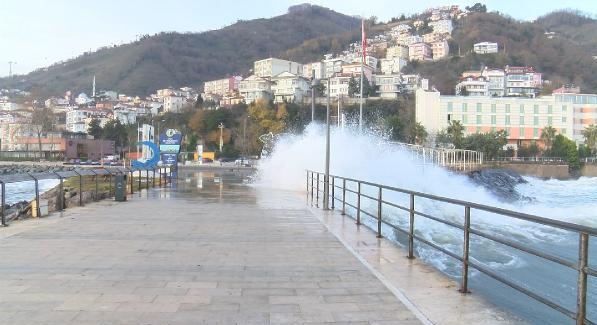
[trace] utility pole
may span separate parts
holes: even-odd
[[[315,103],[314,104],[315,98],[314,92],[315,78],[315,71],[313,68],[312,72],[311,85],[311,119],[312,123],[314,121]]]
[[[223,123],[219,123],[218,127],[220,130],[219,148],[220,153],[222,152],[223,146],[223,130],[224,126]]]
[[[329,210],[329,185],[330,171],[329,173],[330,165],[330,77],[327,80],[327,89],[328,89],[327,93],[326,116],[326,143],[325,164],[324,185],[323,210]]]
[[[12,77],[12,65],[15,64],[16,66],[17,62],[13,61],[10,61],[8,62],[9,66],[9,74],[8,76],[9,78]]]

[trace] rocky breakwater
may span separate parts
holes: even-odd
[[[78,206],[80,202],[84,204],[89,202],[106,198],[111,195],[106,191],[101,191],[97,193],[94,191],[86,191],[85,189],[80,193],[79,188],[65,185],[62,190],[57,186],[40,194],[40,206],[47,204],[47,212],[50,213],[70,207]],[[9,179],[9,175],[50,173],[75,170],[75,166],[66,166],[55,164],[28,164],[22,163],[6,164],[0,165],[0,179],[4,178]],[[5,217],[8,222],[13,220],[29,218],[33,216],[32,209],[34,199],[30,201],[26,200],[4,205],[4,212]],[[31,193],[34,198],[35,193]]]
[[[501,200],[509,202],[513,202],[522,200],[531,202],[532,198],[521,195],[516,189],[516,185],[527,183],[527,181],[519,174],[511,170],[503,169],[483,169],[474,171],[468,173],[469,178],[475,183],[484,187]]]

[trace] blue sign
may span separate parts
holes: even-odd
[[[143,141],[138,143],[138,144],[143,145],[149,147],[152,154],[152,155],[149,159],[145,160],[133,160],[131,163],[132,167],[141,168],[147,168],[154,167],[157,165],[160,158],[160,150],[157,145],[150,141]]]
[[[182,134],[178,130],[172,129],[167,129],[165,132],[159,135],[159,149],[161,153],[161,160],[164,165],[177,166],[178,160],[178,155],[180,151],[182,139]]]

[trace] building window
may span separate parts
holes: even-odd
[[[463,103],[462,106],[462,112],[467,112],[467,103]]]
[[[564,135],[568,134],[567,133],[566,131],[568,130],[564,129],[561,129],[561,133]]]
[[[452,112],[453,110],[453,104],[452,102],[448,102],[447,105],[447,110],[448,112]]]
[[[534,128],[533,131],[533,137],[536,138],[539,136],[539,130],[538,128]]]
[[[481,113],[482,111],[482,105],[481,103],[477,103],[476,106],[477,113]]]
[[[464,124],[468,123],[467,119],[467,115],[462,115],[462,123]]]
[[[523,127],[519,128],[519,138],[524,138],[525,136],[525,128],[521,128]]]
[[[520,116],[519,119],[519,125],[525,125],[525,123],[524,116]]]
[[[548,114],[552,114],[553,112],[553,105],[548,105]]]
[[[496,127],[491,127],[491,132],[497,132],[497,131]]]
[[[550,117],[548,117],[548,125],[551,125],[549,126],[553,125],[553,119],[550,115]]]
[[[562,117],[562,123],[567,123],[567,117]]]
[[[476,118],[476,123],[478,124],[482,124],[482,117],[481,115],[477,115]]]
[[[520,113],[523,114],[524,114],[525,111],[524,104],[521,104],[520,107]]]
[[[538,105],[534,105],[533,111],[534,109],[534,114],[539,114],[539,107]]]
[[[510,116],[505,116],[505,123],[506,125],[510,125]]]
[[[508,113],[510,113],[510,104],[506,104],[505,108],[505,112]]]
[[[496,113],[496,104],[491,104],[491,113]]]
[[[533,123],[536,127],[539,123],[539,118],[538,116],[534,116],[533,121]]]
[[[563,113],[567,112],[567,106],[565,105],[562,106],[562,111]],[[551,114],[551,110],[549,113]]]
[[[498,122],[496,122],[497,120],[496,115],[492,115],[491,118],[491,124],[494,125]]]

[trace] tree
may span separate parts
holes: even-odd
[[[591,124],[581,131],[581,133],[585,139],[585,145],[587,146],[591,153],[593,153],[596,151],[597,133],[597,125],[593,124]]]
[[[129,144],[128,131],[126,127],[118,120],[109,120],[105,125],[103,129],[103,138],[106,139],[115,141],[116,148],[120,148],[121,151]]]
[[[428,133],[424,127],[420,122],[416,122],[413,126],[411,130],[411,142],[418,145],[422,145],[426,140],[428,135]]]
[[[46,107],[40,108],[42,107],[34,107],[31,120],[32,128],[36,135],[38,142],[39,156],[42,157],[42,143],[41,139],[43,133],[49,131],[53,128],[54,122],[54,115],[51,109]]]
[[[501,130],[496,132],[482,133],[476,133],[468,136],[463,139],[463,149],[472,150],[483,152],[485,159],[492,159],[498,157],[503,150],[503,146],[507,143],[507,134],[505,130]]]
[[[555,136],[551,153],[552,157],[559,157],[564,159],[568,164],[570,169],[574,170],[580,168],[580,163],[578,150],[574,141],[571,140],[560,134]]]
[[[90,122],[88,128],[87,133],[92,136],[96,139],[100,139],[102,137],[102,133],[103,131],[101,126],[100,125],[100,120],[96,118],[92,118]]]
[[[384,120],[386,129],[389,130],[390,134],[390,139],[394,141],[403,141],[404,139],[403,132],[405,127],[404,123],[400,117],[396,115],[392,115],[385,119]]]
[[[349,81],[348,86],[348,96],[350,97],[354,97],[355,95],[360,93],[360,85],[359,83],[354,76],[352,76]]]
[[[472,7],[466,6],[465,9],[470,12],[479,12],[483,13],[487,12],[487,7],[483,4],[479,3],[475,3]]]
[[[456,149],[461,149],[462,147],[462,143],[464,135],[464,127],[459,120],[453,120],[449,122],[449,125],[446,131],[450,138]]]
[[[552,145],[553,145],[556,136],[557,130],[551,126],[546,126],[548,127],[543,128],[541,132],[540,138],[543,142],[545,146],[546,150],[546,153],[551,154]]]

